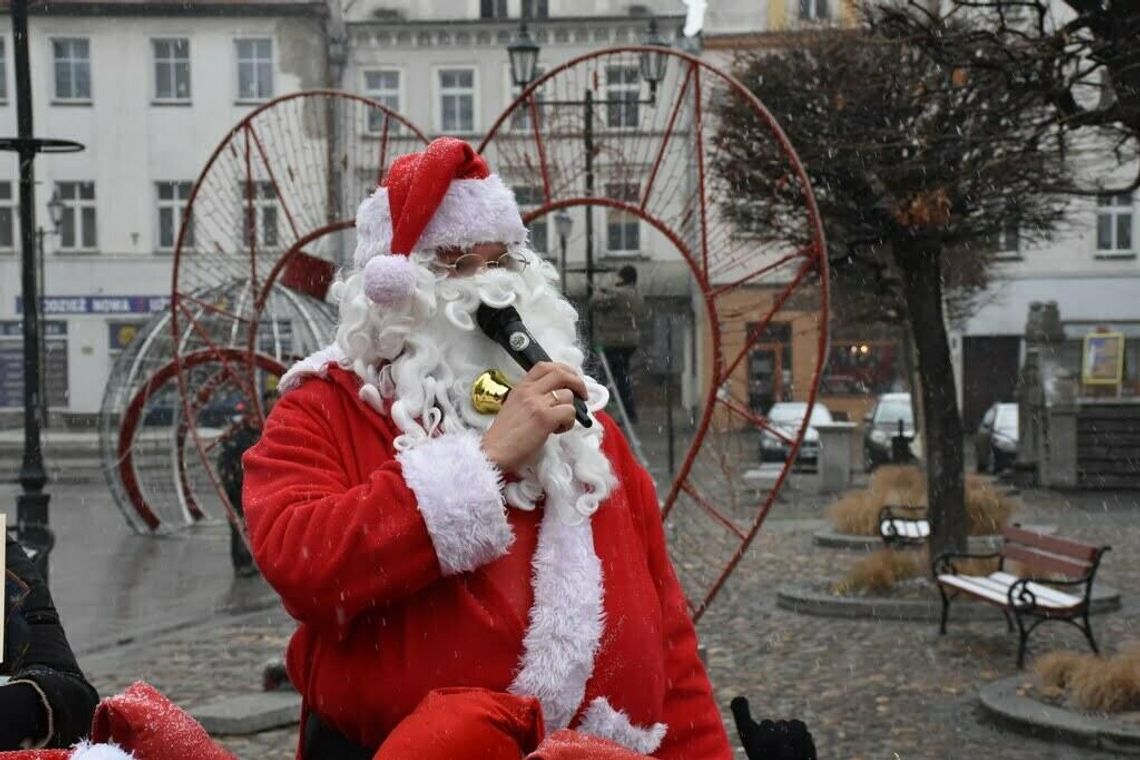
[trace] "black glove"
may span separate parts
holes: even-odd
[[[25,748],[25,742],[35,745],[47,739],[48,725],[46,710],[42,698],[33,686],[25,682],[18,682],[0,686],[0,751],[15,750]]]
[[[730,704],[741,742],[749,760],[817,760],[815,747],[810,733],[801,720],[779,721],[764,720],[758,724],[752,719],[747,699],[738,696]]]

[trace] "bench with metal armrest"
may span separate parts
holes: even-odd
[[[930,534],[930,522],[926,515],[926,506],[886,505],[881,509],[878,520],[880,537],[888,547],[914,546],[927,544]]]

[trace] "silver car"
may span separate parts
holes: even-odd
[[[1017,459],[1019,440],[1019,406],[1015,403],[996,403],[987,410],[974,436],[977,470],[981,472],[999,472],[1012,466]]]
[[[787,460],[791,448],[787,441],[794,440],[807,413],[807,402],[780,402],[773,405],[768,411],[767,420],[774,432],[764,431],[761,440],[761,459],[766,462]],[[819,434],[814,425],[834,422],[831,413],[823,404],[816,402],[813,406],[808,428],[797,454],[796,464],[817,465],[819,454]]]

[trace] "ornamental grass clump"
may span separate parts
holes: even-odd
[[[1078,709],[1089,712],[1118,713],[1140,710],[1140,645],[1132,644],[1117,655],[1107,658],[1085,653],[1067,651],[1051,652],[1036,659],[1034,669],[1044,687],[1064,694]]]
[[[929,574],[929,559],[926,550],[912,551],[883,548],[866,555],[857,560],[843,579],[836,583],[833,588],[834,593],[842,595],[879,593],[889,590],[899,582]]]

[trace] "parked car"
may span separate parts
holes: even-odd
[[[990,407],[983,417],[974,438],[977,468],[979,472],[991,471],[995,473],[1010,468],[1017,459],[1019,440],[1019,406],[1015,403],[1003,403],[999,402]]]
[[[761,440],[761,461],[787,461],[791,447],[783,438],[794,440],[807,413],[807,404],[803,402],[778,402],[768,410],[767,419],[772,428],[780,434],[764,431]],[[816,402],[813,406],[807,429],[797,454],[796,464],[817,466],[819,453],[819,434],[814,425],[829,423],[833,421],[830,411],[823,404]]]
[[[167,384],[156,394],[147,398],[142,415],[142,426],[171,426],[179,410],[180,400],[176,386]]]
[[[892,440],[898,433],[900,420],[904,435],[913,442],[915,437],[915,427],[911,395],[907,393],[889,393],[879,396],[872,410],[864,419],[864,470],[869,473],[878,466],[890,462],[892,453]]]
[[[245,410],[245,403],[244,396],[239,392],[223,392],[214,394],[198,412],[198,427],[219,428],[225,428],[237,417],[241,416]]]

